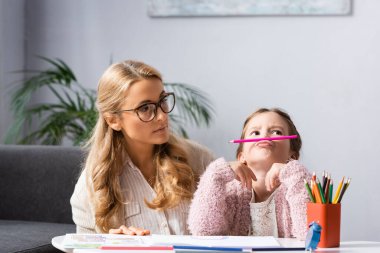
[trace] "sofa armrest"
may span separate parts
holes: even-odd
[[[13,220],[40,221],[62,223],[73,223],[72,218],[70,202],[69,201],[81,169],[83,158],[83,153],[78,147],[47,146],[37,145],[0,145],[0,219]]]

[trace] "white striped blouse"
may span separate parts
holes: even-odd
[[[190,234],[187,225],[187,220],[190,203],[190,200],[184,200],[176,207],[162,211],[157,211],[146,206],[144,202],[144,198],[150,202],[155,196],[155,192],[148,183],[138,168],[132,163],[130,159],[127,159],[124,172],[120,180],[122,189],[124,190],[125,202],[123,212],[116,222],[118,224],[117,229],[120,225],[133,226],[151,230],[151,234],[168,234],[183,235]],[[95,225],[95,217],[93,208],[88,195],[85,177],[85,173],[82,172],[70,201],[72,206],[73,219],[77,227],[77,233],[100,233],[101,230]],[[197,175],[202,174],[206,167],[213,159],[211,153],[204,147],[192,141],[185,140],[182,146],[187,151],[189,163]]]

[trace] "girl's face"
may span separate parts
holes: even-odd
[[[274,163],[284,163],[291,157],[292,153],[290,149],[290,140],[280,140],[276,141],[268,141],[250,142],[244,143],[242,151],[239,155],[239,161],[247,163],[251,167],[256,167],[262,164],[269,166]],[[248,122],[244,138],[253,138],[272,137],[284,135],[289,135],[289,131],[287,123],[281,116],[274,112],[265,112],[257,115]]]
[[[136,113],[135,111],[129,111],[120,113],[120,115],[117,119],[118,125],[123,133],[128,143],[133,145],[136,144],[149,144],[153,145],[166,143],[169,139],[169,125],[168,114],[163,112],[161,108],[158,106],[155,118],[151,121],[147,122],[143,122]],[[125,103],[122,105],[121,110],[127,110],[134,109],[147,103],[157,103],[166,94],[162,82],[158,79],[146,79],[134,83],[129,87],[125,97]],[[146,107],[142,107],[141,111],[146,110]]]

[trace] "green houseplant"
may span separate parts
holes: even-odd
[[[14,121],[6,135],[5,143],[60,145],[65,138],[69,139],[74,145],[80,145],[88,139],[95,124],[97,119],[97,112],[95,104],[96,98],[96,94],[95,90],[86,88],[79,84],[71,68],[63,60],[39,57],[50,65],[47,70],[32,72],[30,77],[20,83],[12,95],[11,107],[14,115]],[[182,136],[188,137],[187,133],[184,127],[187,123],[192,124],[198,127],[203,126],[209,126],[213,116],[214,112],[213,106],[205,94],[196,88],[186,84],[178,83],[164,83],[167,90],[175,91],[176,97],[176,113],[169,114],[171,119],[173,131]],[[56,102],[31,105],[29,103],[33,94],[43,88],[54,95]],[[20,134],[24,131],[24,135]]]

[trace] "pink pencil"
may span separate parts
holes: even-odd
[[[232,140],[228,142],[232,143],[236,143],[251,142],[255,142],[267,140],[271,141],[276,140],[294,139],[298,137],[297,135],[291,135],[289,136],[284,136],[270,137],[260,138],[248,139]]]

